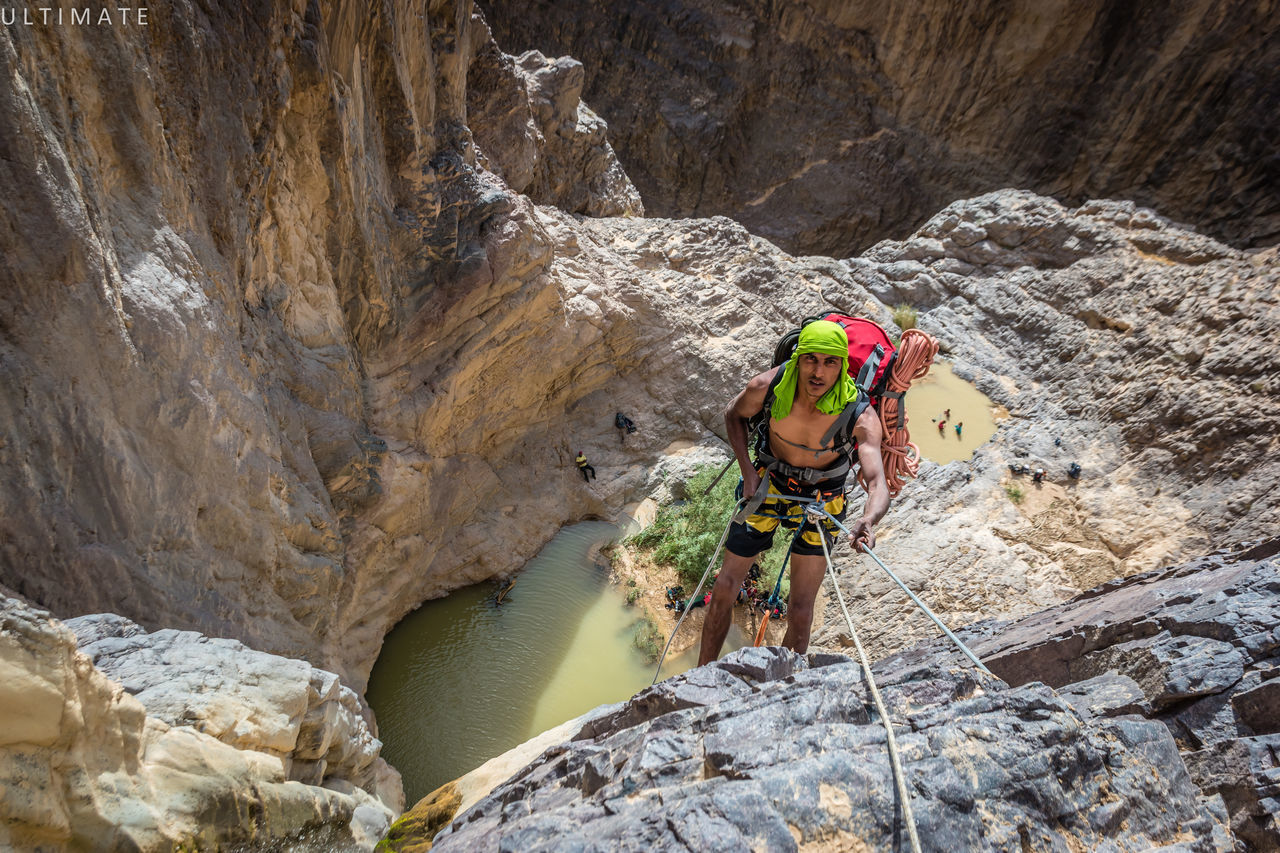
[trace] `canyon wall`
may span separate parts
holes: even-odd
[[[954,356],[987,393],[1017,416],[1052,412],[1100,477],[1081,485],[1076,511],[1101,517],[1109,545],[1043,555],[992,545],[1008,571],[1055,576],[1009,606],[1028,606],[1095,582],[1060,566],[1094,560],[1102,573],[1127,574],[1225,535],[1244,536],[1275,518],[1268,436],[1275,433],[1273,252],[1248,256],[1130,205],[1096,204],[1072,210],[1037,196],[1004,193],[948,210],[903,244],[885,244],[850,262],[788,255],[730,220],[646,220],[594,114],[579,102],[584,71],[572,58],[503,54],[469,5],[385,6],[369,18],[344,5],[159,13],[145,29],[8,29],[3,158],[8,251],[3,269],[5,405],[0,411],[0,454],[6,467],[0,580],[61,616],[113,611],[147,628],[190,628],[335,670],[359,692],[386,630],[419,601],[520,566],[566,520],[609,515],[655,488],[662,455],[701,442],[714,449],[724,403],[767,358],[776,336],[806,314],[831,306],[889,321],[886,304],[912,300]],[[1139,469],[1176,532],[1133,533],[1110,477]],[[985,515],[964,522],[980,527],[1010,511],[995,481],[979,477]],[[630,412],[641,431],[622,449],[611,429],[615,410]],[[1033,445],[996,437],[989,473]],[[583,449],[603,477],[583,488],[570,460]],[[946,514],[930,505],[892,518],[900,526]]]
[[[1048,381],[1055,417],[1079,420],[1080,453],[1097,452],[1100,474],[1138,465],[1159,493],[1183,532],[1163,537],[1115,531],[1103,569],[1123,574],[1228,533],[1239,537],[1274,517],[1267,435],[1274,434],[1274,254],[1247,256],[1129,205],[1067,209],[1035,196],[1000,195],[946,212],[900,247],[888,243],[851,262],[791,257],[729,220],[646,220],[594,114],[579,102],[584,70],[574,59],[504,55],[468,3],[383,7],[368,17],[347,5],[164,11],[134,29],[12,28],[5,32],[4,136],[5,220],[3,394],[0,580],[62,616],[113,611],[146,626],[192,629],[333,669],[360,691],[386,629],[421,600],[520,566],[563,521],[613,512],[652,489],[650,466],[668,450],[715,439],[724,402],[765,359],[775,337],[802,316],[830,305],[888,320],[885,303],[913,300],[963,367],[1006,377],[979,384],[1016,414],[1048,404],[1019,395]],[[637,440],[615,448],[611,416],[623,408],[641,424]],[[584,489],[570,460],[583,449],[604,477]],[[1223,511],[1227,486],[1247,490],[1249,512]],[[1104,496],[1080,508],[1127,529]],[[1096,480],[1081,492],[1106,496],[1111,480]]]
[[[497,489],[492,481],[455,495],[433,484],[461,470],[485,482],[485,463],[421,440],[415,420],[456,402],[428,380],[464,347],[477,303],[493,305],[520,282],[495,285],[482,238],[519,198],[488,170],[466,123],[468,104],[494,99],[492,128],[516,112],[520,137],[491,155],[514,175],[518,159],[533,197],[602,214],[637,214],[639,201],[603,138],[604,125],[578,104],[582,68],[565,59],[568,74],[543,73],[532,54],[521,68],[498,51],[470,3],[314,4],[169,5],[128,26],[15,25],[0,32],[2,217],[5,247],[0,273],[1,462],[8,474],[0,491],[0,580],[62,616],[113,611],[149,627],[185,627],[330,667],[360,688],[384,630],[425,596],[519,564],[542,540],[525,542],[500,560],[471,553],[486,536],[451,529],[476,514],[475,497]],[[418,508],[391,548],[380,544],[368,511],[402,490]],[[364,564],[381,562],[396,608],[370,619],[362,603]],[[447,536],[465,556],[430,565],[434,542]],[[409,401],[385,376],[406,366],[417,372]],[[405,464],[385,465],[388,437],[404,440]],[[352,653],[346,634],[371,620],[366,645]],[[467,90],[469,71],[492,86]],[[573,511],[542,520],[551,528]],[[468,560],[482,565],[453,577]]]
[[[1198,1],[1175,4],[1086,2],[951,4],[922,0],[849,4],[835,0],[780,4],[755,0],[657,0],[619,9],[593,0],[482,0],[505,49],[569,53],[588,68],[586,98],[611,123],[613,144],[651,213],[663,216],[729,216],[792,252],[848,256],[885,237],[902,237],[951,201],[1006,187],[1023,187],[1076,205],[1097,197],[1130,199],[1238,246],[1266,246],[1280,239],[1280,170],[1271,141],[1280,133],[1280,14],[1272,3]]]

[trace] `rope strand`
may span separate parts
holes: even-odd
[[[875,682],[868,657],[858,637],[835,576],[834,566],[824,535],[822,541],[828,574],[860,659],[874,703],[885,727],[888,753],[903,812],[903,820],[906,826],[913,853],[922,853],[905,778],[898,755],[892,722]]]
[[[716,562],[727,538],[733,522],[733,516],[736,512],[736,506],[735,511],[731,513],[729,521],[726,525],[719,542],[694,592],[687,601],[691,603],[696,599]],[[665,646],[657,664],[651,686],[655,684],[671,645],[683,622],[691,608],[686,605],[672,633]],[[737,507],[741,506],[743,502],[739,501]]]
[[[896,497],[907,480],[917,476],[920,454],[918,447],[910,441],[910,434],[907,425],[909,418],[903,411],[902,429],[896,428],[901,405],[899,399],[887,393],[881,399],[878,409],[883,431],[881,452],[890,498]],[[903,334],[886,392],[906,393],[912,382],[926,376],[939,349],[938,343],[930,336],[916,329],[908,329]],[[857,479],[864,491],[869,491],[869,484],[860,470]]]

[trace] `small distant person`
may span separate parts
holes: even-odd
[[[1061,445],[1061,438],[1059,437],[1055,437],[1054,439],[1054,443],[1055,447],[1060,447]]]
[[[624,444],[626,435],[635,432],[636,428],[635,423],[621,412],[615,413],[615,427],[619,430],[620,444]]]
[[[579,450],[575,460],[578,467],[583,476],[585,483],[596,478],[596,473],[594,467],[589,464],[584,454]]]
[[[1037,468],[1033,475],[1033,482],[1038,483],[1036,484],[1042,483],[1045,475],[1045,472],[1043,468]]]
[[[944,410],[944,415],[943,420],[949,420],[951,416],[950,408]]]
[[[941,437],[945,434],[946,421],[945,420],[938,422],[938,430]]]
[[[954,427],[957,437],[959,438],[961,437],[963,422],[958,422]]]
[[[1068,468],[1068,474],[1071,479],[1079,479],[1081,471],[1081,467],[1077,462],[1073,461]]]

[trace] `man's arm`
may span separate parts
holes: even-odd
[[[883,432],[879,418],[874,408],[868,407],[855,423],[853,434],[858,442],[858,459],[862,480],[867,484],[868,494],[862,516],[850,527],[854,548],[861,552],[863,547],[874,548],[875,544],[874,526],[881,520],[888,510],[890,501],[886,477],[884,472],[881,451]]]
[[[760,485],[760,478],[750,458],[747,429],[747,421],[762,410],[770,383],[778,367],[757,375],[750,380],[747,385],[729,404],[724,413],[727,438],[737,460],[743,480],[745,497],[753,495]]]

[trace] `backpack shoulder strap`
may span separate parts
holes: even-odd
[[[852,442],[852,431],[857,420],[870,405],[869,397],[865,392],[860,390],[855,400],[847,405],[822,437],[820,444],[824,447],[835,439],[837,435],[842,437],[841,444],[847,449]]]

